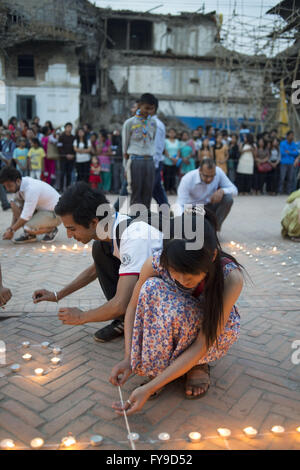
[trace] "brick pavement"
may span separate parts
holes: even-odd
[[[300,444],[300,434],[294,430],[300,425],[300,365],[292,365],[292,341],[300,339],[300,246],[280,238],[280,216],[285,197],[238,197],[221,233],[223,248],[233,253],[246,268],[252,280],[248,280],[238,303],[242,323],[240,339],[223,359],[217,362],[212,369],[212,384],[206,396],[202,400],[188,401],[184,399],[182,378],[166,387],[158,399],[147,403],[141,413],[129,418],[131,430],[141,434],[137,449],[297,449]],[[18,246],[0,240],[0,255],[5,284],[13,290],[13,298],[6,308],[0,311],[0,339],[5,340],[7,349],[7,364],[0,366],[0,440],[11,437],[19,448],[27,448],[32,438],[42,436],[49,448],[56,448],[62,437],[71,430],[78,441],[76,448],[89,448],[89,436],[100,433],[105,438],[101,449],[130,449],[124,419],[114,415],[110,403],[118,398],[118,392],[107,380],[112,367],[122,357],[123,341],[119,339],[109,344],[95,343],[92,336],[100,325],[64,326],[57,320],[57,305],[49,303],[34,305],[31,300],[32,291],[40,287],[58,289],[91,263],[91,247],[74,249],[74,241],[67,240],[64,229],[60,226],[59,235],[53,244],[56,248],[52,253],[49,246],[44,250],[41,243],[27,246]],[[60,302],[64,306],[78,306],[83,309],[93,308],[105,301],[96,281],[89,286]],[[50,368],[50,351],[42,349],[39,345],[43,340],[62,347],[62,365]],[[25,339],[31,342],[32,361],[25,363],[21,357],[24,351],[20,345]],[[250,440],[243,435],[242,428],[250,425],[258,429],[260,437]],[[193,430],[201,432],[204,438],[198,445],[187,442],[187,434]],[[274,424],[284,425],[286,432],[282,438],[276,438],[269,431]],[[135,386],[141,383],[141,378],[133,377],[124,387],[125,399]],[[233,432],[229,440],[221,439],[215,430],[220,427],[228,427]],[[0,211],[0,232],[9,225],[10,214]],[[157,440],[158,433],[166,431],[171,435],[171,441],[163,443]],[[22,367],[19,374],[12,374],[8,366],[17,361]],[[31,375],[36,366],[44,367],[46,375],[39,377]],[[63,243],[68,250],[61,249]]]

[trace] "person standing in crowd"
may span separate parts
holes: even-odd
[[[45,127],[42,128],[42,130],[43,136],[41,140],[41,143],[43,147],[45,152],[44,167],[44,171],[45,181],[52,186],[54,186],[56,171],[56,163],[54,159],[52,159],[48,158],[48,147],[50,136],[54,134],[51,133],[53,132],[50,127]],[[52,122],[48,121],[47,122],[52,126]]]
[[[17,146],[14,151],[13,155],[13,159],[16,165],[16,167],[20,172],[22,176],[28,176],[29,167],[28,154],[29,150],[26,147],[26,138],[22,137],[18,139]]]
[[[32,145],[28,153],[28,155],[30,174],[31,178],[37,179],[40,180],[44,169],[44,164],[45,152],[40,142],[37,138],[33,138],[32,141]]]
[[[239,136],[240,134],[240,140],[241,144],[247,143],[246,142],[246,137],[250,132],[250,131],[245,123],[242,123],[241,126]]]
[[[3,235],[3,240],[12,240],[15,233],[23,227],[25,233],[12,241],[18,244],[37,242],[37,234],[44,234],[42,242],[52,242],[58,231],[57,226],[61,223],[60,219],[54,212],[54,208],[58,201],[59,195],[56,190],[45,182],[28,177],[23,178],[19,171],[14,168],[6,167],[0,171],[0,184],[4,185],[8,193],[16,194],[14,201],[10,202],[13,214],[12,222],[10,226]]]
[[[246,194],[250,194],[252,188],[254,169],[254,163],[256,156],[257,149],[254,143],[254,138],[252,134],[246,132],[245,137],[245,142],[240,144],[240,156],[237,168],[237,174],[236,181],[240,196],[241,195]]]
[[[97,144],[97,150],[99,161],[101,168],[101,178],[102,182],[100,188],[106,193],[110,192],[111,186],[112,177],[111,166],[111,161],[110,157],[112,153],[111,146],[111,142],[108,137],[108,134],[106,130],[102,129],[99,133],[99,140]]]
[[[215,144],[215,130],[213,126],[209,125],[207,126],[206,127],[206,133],[205,137],[209,139],[209,144],[212,148]]]
[[[199,136],[199,132],[198,129],[194,129],[192,132],[192,140],[193,138],[196,154],[196,164],[198,165],[199,158],[199,154],[202,146],[202,140]]]
[[[92,189],[98,189],[101,182],[101,166],[100,166],[98,157],[94,154],[91,159],[89,182]]]
[[[83,125],[83,129],[85,133],[88,140],[91,138],[92,132],[92,128],[90,124],[86,123]]]
[[[230,255],[222,251],[213,222],[208,221],[207,214],[204,221],[204,234],[203,247],[199,249],[188,249],[187,245],[191,240],[187,238],[164,240],[163,250],[156,253],[146,261],[126,312],[125,323],[125,358],[113,368],[109,381],[115,386],[122,386],[132,373],[148,378],[143,384],[135,389],[125,403],[114,403],[112,406],[119,415],[125,412],[130,415],[140,410],[150,397],[155,397],[162,391],[163,387],[181,376],[185,376],[185,399],[199,399],[206,394],[210,386],[210,363],[218,360],[226,355],[233,344],[237,341],[240,330],[240,316],[235,304],[241,293],[243,286],[242,266]],[[189,225],[196,227],[195,215],[185,214],[182,225],[187,221]]]
[[[8,301],[12,298],[12,294],[10,290],[10,289],[4,287],[3,284],[2,273],[1,268],[1,264],[0,266],[0,307],[2,307],[6,305]]]
[[[3,211],[6,211],[10,209],[10,204],[7,198],[7,195],[4,187],[0,183],[0,198]],[[7,165],[7,161],[6,160],[2,155],[2,135],[3,129],[1,130],[0,147],[0,170],[5,166]]]
[[[153,157],[155,169],[155,176],[152,196],[155,200],[159,206],[165,204],[169,206],[168,199],[166,195],[164,187],[162,185],[161,175],[162,171],[164,157],[165,143],[166,133],[165,126],[161,120],[157,116],[157,111],[160,104],[156,98],[156,103],[152,113],[150,114],[155,121],[157,126],[157,131],[155,137],[155,152]]]
[[[216,163],[217,166],[223,170],[226,175],[227,173],[227,161],[229,157],[228,151],[228,147],[224,144],[223,143],[223,138],[221,133],[219,132],[216,137],[216,143],[214,147],[213,148],[214,159]]]
[[[280,149],[281,157],[280,172],[279,193],[282,194],[284,193],[284,185],[286,181],[286,193],[289,194],[293,192],[296,188],[297,166],[298,160],[297,160],[299,153],[296,143],[294,141],[294,133],[291,129],[286,135],[286,139],[280,143]]]
[[[147,93],[142,95],[139,101],[139,107],[135,116],[129,119],[124,123],[122,133],[122,146],[125,159],[130,160],[127,164],[127,175],[128,183],[131,187],[131,192],[130,205],[139,204],[144,204],[149,210],[151,204],[153,187],[155,176],[155,169],[153,159],[155,152],[155,139],[157,128],[156,121],[151,117],[156,105],[156,99],[153,94]]]
[[[279,142],[277,138],[273,138],[271,142],[270,151],[270,157],[269,162],[273,169],[267,174],[267,182],[266,189],[268,194],[272,195],[276,195],[278,192],[278,186],[280,170],[280,159],[281,159],[279,147]]]
[[[181,163],[180,156],[180,141],[176,137],[177,134],[175,129],[171,128],[168,132],[168,136],[165,141],[165,150],[164,152],[165,156],[163,162],[163,167],[164,187],[169,195],[176,194],[176,175],[178,168]]]
[[[228,171],[228,176],[230,180],[234,183],[235,183],[236,179],[236,172],[240,154],[238,142],[238,138],[236,134],[232,134],[231,137],[228,150],[229,156],[227,163]]]
[[[18,122],[16,117],[14,116],[10,118],[8,124],[8,131],[9,129],[11,139],[15,142],[15,133],[17,129],[18,126]]]
[[[11,165],[15,166],[14,162],[13,161],[13,154],[16,147],[15,141],[12,139],[12,135],[10,130],[4,129],[2,132],[0,146],[1,144],[1,157],[3,162],[7,165]]]
[[[178,188],[178,194],[177,203],[182,214],[184,212],[186,204],[191,205],[203,204],[205,209],[206,208],[215,214],[217,221],[217,230],[221,231],[222,224],[229,213],[233,204],[233,196],[236,196],[238,193],[237,189],[225,174],[222,169],[216,166],[214,160],[210,159],[205,159],[201,161],[199,169],[191,171],[183,177]]]
[[[180,168],[181,177],[188,173],[196,168],[194,156],[195,154],[195,148],[193,140],[190,139],[190,135],[187,131],[183,131],[181,136],[180,157],[182,161]]]
[[[92,149],[91,142],[87,139],[86,134],[83,128],[78,128],[75,139],[73,144],[76,155],[76,163],[77,181],[82,181],[89,182],[90,169],[90,165]]]
[[[258,141],[258,146],[256,154],[255,162],[254,177],[254,183],[253,188],[256,193],[256,195],[263,194],[264,185],[267,180],[267,176],[272,170],[272,166],[269,161],[270,157],[269,141],[265,141],[262,137]]]
[[[118,194],[120,192],[124,176],[123,160],[122,143],[122,138],[118,129],[113,131],[111,146],[111,153],[112,165],[111,163],[112,171],[113,193]]]
[[[64,131],[59,138],[57,146],[59,151],[60,156],[59,160],[60,172],[60,178],[59,191],[62,193],[64,190],[65,184],[66,182],[66,188],[70,186],[72,178],[72,174],[74,167],[75,161],[74,140],[75,138],[72,134],[73,125],[70,122],[65,124]]]
[[[213,152],[209,142],[209,138],[205,137],[202,142],[202,146],[199,152],[199,165],[203,159],[206,158],[213,159]]]

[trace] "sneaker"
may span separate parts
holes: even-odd
[[[2,209],[4,210],[2,211],[6,211],[12,208],[11,207],[10,205],[6,206],[5,205]]]
[[[48,243],[52,242],[56,236],[58,232],[58,229],[56,228],[51,232],[46,234],[42,240],[43,242]]]
[[[102,342],[107,342],[124,335],[124,321],[120,320],[116,319],[118,320],[115,320],[109,325],[97,331],[94,335],[94,337],[95,341]]]
[[[22,244],[35,242],[37,241],[37,237],[33,235],[25,234],[24,235],[19,237],[19,238],[13,240],[13,243],[18,244]]]

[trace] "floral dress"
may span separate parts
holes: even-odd
[[[133,372],[138,375],[154,378],[162,372],[195,341],[201,328],[204,304],[204,294],[198,292],[199,296],[195,296],[195,289],[183,289],[177,286],[176,282],[171,278],[168,272],[160,266],[160,259],[161,251],[157,251],[153,256],[152,266],[157,276],[148,279],[143,285],[140,292],[135,318],[132,340],[131,357],[131,364]],[[240,328],[240,317],[234,305],[224,331],[218,338],[218,349],[216,343],[211,346],[204,357],[200,360],[199,364],[209,363],[224,356],[238,337]],[[232,270],[239,268],[230,259],[223,259],[224,279]]]

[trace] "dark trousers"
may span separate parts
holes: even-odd
[[[128,195],[127,186],[127,181],[124,177],[122,184],[121,190],[120,192],[120,196],[126,196]],[[116,212],[118,212],[120,208],[120,198],[118,198],[115,203],[114,206]]]
[[[162,185],[161,176],[162,167],[162,163],[160,163],[158,168],[155,169],[155,176],[154,183],[153,192],[152,196],[156,201],[158,205],[166,204],[169,205],[167,196],[166,195],[165,191]]]
[[[6,191],[3,185],[0,184],[0,197],[2,208],[5,209],[9,207],[10,207],[10,203],[8,201]]]
[[[60,164],[60,177],[59,190],[62,191],[64,190],[64,185],[66,180],[66,187],[69,187],[71,184],[72,176],[72,172],[74,168],[74,160],[69,160],[65,157],[61,157],[59,162]]]
[[[124,171],[123,167],[122,160],[121,158],[115,157],[115,158],[112,163],[111,167],[112,177],[112,189],[115,194],[118,194],[120,190],[124,176]]]
[[[259,172],[256,168],[256,170],[254,173],[254,180],[253,189],[256,191],[260,191],[262,194],[264,186],[264,185],[266,182],[268,173],[266,172],[267,173]]]
[[[278,188],[280,171],[280,163],[279,165],[267,174],[267,184],[266,188],[268,193],[276,193],[278,192]]]
[[[221,203],[212,204],[210,203],[205,205],[205,208],[209,209],[210,211],[214,212],[217,220],[217,230],[220,231],[223,223],[225,219],[228,215],[230,211],[233,204],[233,198],[230,194],[225,194],[220,202]]]
[[[236,184],[240,193],[250,193],[252,188],[253,175],[252,175],[237,173],[236,180]]]
[[[78,183],[80,181],[89,182],[90,168],[90,162],[86,162],[82,163],[76,163],[77,179]]]
[[[296,179],[297,171],[293,164],[281,164],[280,167],[280,177],[279,188],[278,192],[283,195],[284,189],[284,185],[286,181],[286,190],[287,194],[289,194],[296,190],[297,182],[296,184]]]
[[[155,170],[154,163],[152,158],[140,158],[136,159],[132,158],[131,161],[130,172],[131,170],[131,188],[132,192],[130,202],[131,205],[138,204],[142,204],[149,209],[151,204],[155,175]]]
[[[174,164],[173,166],[163,165],[164,185],[165,190],[167,191],[174,190],[175,192],[176,188],[176,178],[177,168]]]

